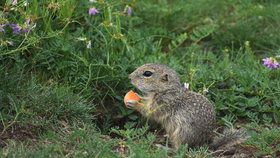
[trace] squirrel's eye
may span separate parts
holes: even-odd
[[[145,71],[143,74],[143,76],[148,77],[150,77],[153,73],[150,71]]]

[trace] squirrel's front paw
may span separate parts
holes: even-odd
[[[127,100],[125,103],[126,107],[129,108],[136,108],[134,107],[138,106],[139,102],[135,100]]]

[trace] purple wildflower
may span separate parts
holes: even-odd
[[[21,32],[28,33],[30,29],[29,28],[25,28],[21,30],[23,31]]]
[[[19,2],[17,0],[13,0],[12,5],[15,5]]]
[[[20,34],[21,32],[21,27],[17,24],[10,24],[10,26],[12,29],[14,34]]]
[[[23,28],[22,27],[22,32],[26,33],[30,32],[29,31],[32,27],[31,22],[32,22],[30,18],[28,18],[25,22],[25,24]]]
[[[132,9],[129,5],[127,8],[127,15],[130,16],[132,15]]]
[[[100,12],[94,7],[93,7],[91,8],[90,8],[88,12],[90,16],[91,15],[95,15]]]
[[[275,69],[280,67],[280,65],[275,58],[271,57],[270,58],[266,58],[262,59],[263,63],[263,65],[270,69]]]

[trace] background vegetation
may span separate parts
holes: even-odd
[[[252,137],[243,146],[247,153],[256,156],[270,155],[275,157],[280,155],[280,92],[279,69],[271,70],[262,65],[262,58],[280,55],[280,2],[276,0],[187,0],[144,0],[140,1],[130,0],[98,0],[94,1],[80,0],[47,0],[17,1],[7,0],[0,2],[0,125],[0,135],[1,157],[127,157],[212,157],[206,147],[195,149],[187,149],[183,147],[176,153],[171,154],[154,144],[167,144],[160,128],[149,125],[139,114],[124,107],[122,98],[127,91],[134,88],[129,83],[128,74],[142,64],[150,62],[167,64],[179,73],[182,81],[190,83],[190,89],[204,94],[215,104],[219,125],[228,127],[237,126],[247,127]],[[90,7],[99,11],[89,14]]]

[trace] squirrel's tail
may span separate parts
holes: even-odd
[[[218,134],[220,135],[214,137],[212,142],[209,145],[209,149],[214,150],[226,150],[244,142],[244,141],[248,139],[248,136],[245,130],[243,129],[236,129],[230,128],[232,129],[226,129],[222,134]]]

